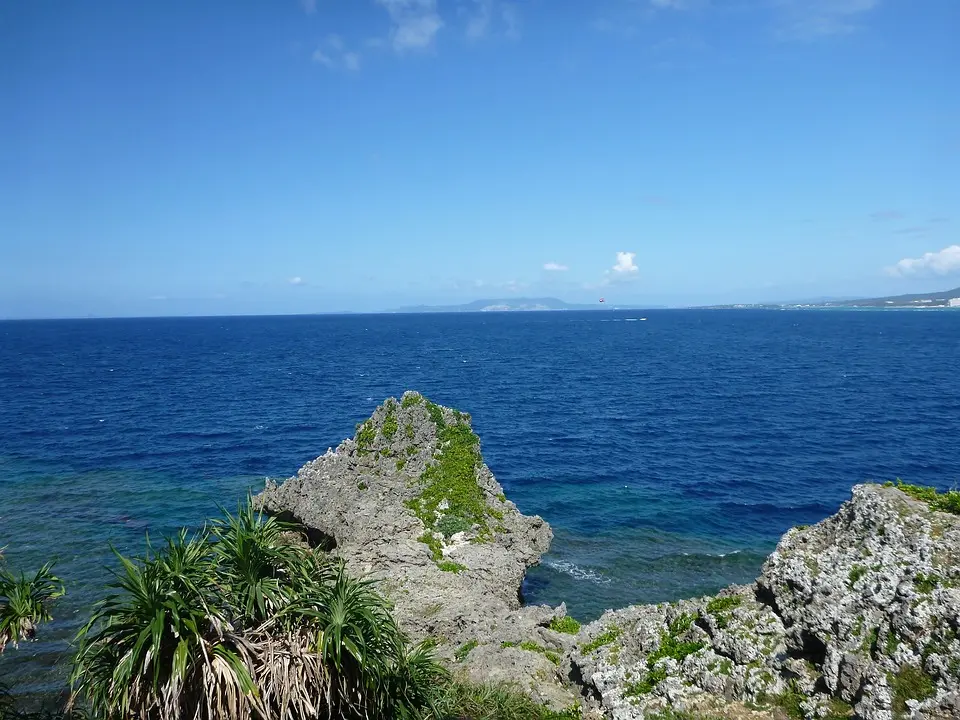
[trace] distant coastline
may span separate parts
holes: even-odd
[[[555,298],[543,297],[539,298],[511,298],[483,299],[464,304],[450,305],[420,305],[403,307],[386,311],[388,313],[458,313],[491,312],[595,311],[648,309],[664,309],[664,306],[628,304],[623,305],[607,303],[602,300],[589,304],[571,304]]]
[[[960,287],[950,290],[919,294],[909,294],[871,298],[834,300],[783,302],[779,303],[729,304],[704,306],[692,309],[856,309],[864,310],[905,309],[960,309]]]

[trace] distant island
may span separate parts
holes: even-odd
[[[389,311],[397,313],[445,313],[480,312],[557,311],[607,310],[624,309],[640,309],[635,305],[617,305],[610,303],[600,302],[589,304],[571,304],[555,298],[511,298],[509,299],[483,299],[464,304],[439,306],[421,305],[404,307]],[[646,306],[642,309],[651,309],[651,306]]]
[[[734,304],[707,306],[711,309],[790,309],[815,308],[846,308],[905,309],[960,308],[960,287],[950,290],[919,294],[907,294],[874,298],[852,299],[818,300],[778,303]]]

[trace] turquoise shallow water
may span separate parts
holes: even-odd
[[[901,477],[946,488],[960,481],[960,312],[833,312],[649,311],[631,312],[0,322],[0,542],[12,563],[29,568],[54,555],[70,591],[41,640],[0,659],[0,676],[35,692],[60,688],[68,643],[109,577],[112,544],[125,553],[142,551],[144,538],[197,524],[262,484],[265,476],[284,477],[338,442],[384,398],[410,388],[473,414],[486,461],[522,511],[544,515],[556,532],[553,548],[524,584],[529,602],[565,602],[577,617],[592,618],[608,607],[698,595],[753,578],[782,531],[794,524],[815,522],[834,511],[857,482]]]

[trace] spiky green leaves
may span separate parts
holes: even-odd
[[[426,649],[409,652],[407,641],[389,613],[389,606],[371,583],[351,579],[340,566],[321,560],[306,548],[290,541],[289,526],[259,514],[249,502],[234,515],[228,515],[194,537],[181,532],[161,550],[136,559],[120,558],[123,568],[114,584],[115,593],[102,602],[90,623],[80,632],[73,681],[74,693],[103,717],[139,717],[151,720],[226,720],[256,718],[337,717],[403,717],[420,710],[422,699],[413,686],[426,675],[436,679],[444,675]]]
[[[50,605],[64,593],[63,585],[52,572],[53,563],[47,563],[31,576],[22,573],[16,574],[6,568],[0,568],[0,653],[9,644],[16,646],[23,641],[33,639],[38,625],[51,620]]]

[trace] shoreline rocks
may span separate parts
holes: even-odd
[[[553,532],[542,518],[520,514],[483,461],[468,415],[432,403],[409,391],[399,400],[389,399],[358,427],[356,436],[304,466],[296,476],[279,485],[270,483],[259,498],[266,510],[304,525],[311,543],[342,557],[354,573],[377,579],[394,604],[398,623],[415,639],[433,638],[439,655],[451,668],[474,680],[515,682],[537,700],[559,710],[579,703],[590,717],[641,720],[669,710],[716,718],[802,718],[882,720],[960,718],[960,516],[940,512],[893,487],[860,484],[836,514],[811,527],[791,529],[783,536],[753,585],[728,587],[715,596],[612,610],[582,628],[565,621],[565,607],[523,606],[519,591],[526,572],[548,550]]]

